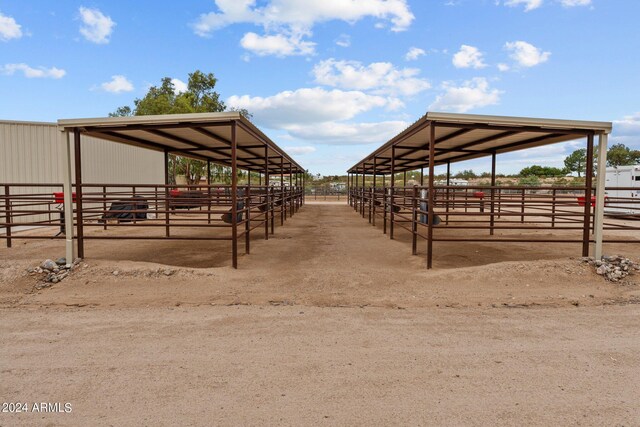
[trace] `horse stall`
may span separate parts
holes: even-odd
[[[624,230],[640,230],[637,224],[604,221],[605,191],[615,191],[614,187],[605,189],[605,174],[607,140],[613,124],[600,122],[440,113],[430,112],[348,170],[349,204],[364,218],[374,225],[382,223],[382,231],[392,239],[399,229],[411,233],[412,253],[417,255],[419,238],[426,241],[427,268],[433,267],[434,242],[453,242],[460,245],[471,242],[490,242],[498,245],[518,242],[541,245],[556,243],[574,244],[581,249],[582,256],[602,257],[602,243],[640,243],[638,239],[625,237]],[[567,187],[557,186],[534,187],[496,185],[496,161],[499,154],[575,140],[585,140],[587,152],[587,168],[584,185]],[[451,164],[481,157],[490,157],[492,166],[489,186],[451,185]],[[406,173],[420,170],[420,185],[407,185]],[[436,166],[446,167],[446,182],[435,183]],[[594,138],[598,136],[598,161],[597,173],[593,170]],[[617,235],[604,238],[604,231],[617,230]],[[401,185],[396,185],[396,179],[403,179]]]

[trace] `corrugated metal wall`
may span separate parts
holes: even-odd
[[[64,161],[66,150],[64,142],[59,140],[59,132],[56,124],[46,123],[0,121],[0,184],[30,183],[35,184],[63,184]],[[82,181],[86,184],[164,184],[163,153],[89,137],[82,136]],[[13,218],[15,222],[49,222],[53,219],[58,219],[59,215],[54,209],[61,209],[62,205],[50,204],[34,201],[35,194],[40,194],[45,198],[57,191],[62,191],[61,187],[48,186],[10,187],[10,193],[24,195],[31,199],[12,202],[14,211],[22,209],[41,211],[54,210],[52,213],[25,215]],[[5,227],[0,227],[0,234],[6,233]],[[0,194],[5,195],[5,189],[0,187]],[[0,210],[6,210],[2,201]],[[0,217],[0,222],[4,222],[4,218]]]
[[[63,183],[65,146],[59,142],[57,125],[48,123],[16,122],[0,121],[0,183]],[[163,153],[83,136],[82,143],[82,179],[84,183],[143,184],[164,184]]]

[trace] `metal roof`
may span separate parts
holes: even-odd
[[[305,170],[253,124],[238,112],[223,112],[219,113],[202,113],[96,118],[70,119],[57,120],[60,130],[71,131],[78,129],[84,134],[112,141],[159,151],[164,151],[231,167],[231,133],[232,123],[236,123],[237,164],[240,169],[262,172],[265,167],[265,147],[269,161],[269,173],[273,174],[288,173],[290,169],[295,172],[301,172]]]
[[[395,151],[394,173],[417,169],[430,165],[429,153],[430,125],[435,124],[434,165],[452,163],[487,156],[573,140],[591,135],[611,133],[613,123],[603,122],[478,115],[429,112],[420,119],[349,169],[349,173],[363,173],[372,174],[374,170],[378,174],[387,174],[391,172],[392,151]]]

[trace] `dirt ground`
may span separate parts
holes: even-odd
[[[316,424],[339,425],[639,425],[640,365],[640,275],[619,283],[606,282],[579,259],[580,244],[535,245],[516,243],[435,243],[434,270],[425,270],[424,242],[420,242],[420,255],[411,257],[410,236],[400,230],[392,241],[343,203],[309,203],[265,241],[255,232],[250,255],[241,255],[238,270],[231,269],[228,242],[136,242],[87,241],[85,260],[71,276],[49,288],[39,290],[25,268],[64,254],[62,240],[17,240],[14,249],[0,248],[0,394],[5,402],[70,402],[72,413],[0,413],[0,425],[34,424],[69,425],[287,425]],[[640,245],[606,246],[606,253],[623,253],[638,262]]]

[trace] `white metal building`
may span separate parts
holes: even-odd
[[[0,183],[63,183],[63,172],[66,147],[59,137],[59,131],[56,123],[9,121],[0,121]],[[122,184],[126,183],[147,184],[164,184],[163,153],[123,144],[116,144],[96,138],[83,135],[82,161],[83,165],[83,182],[88,183],[105,183]]]

